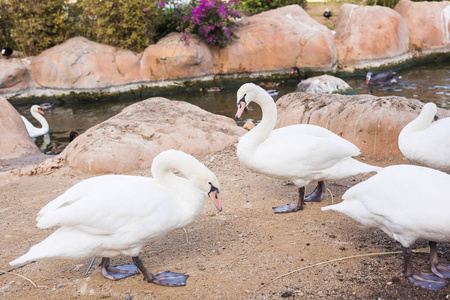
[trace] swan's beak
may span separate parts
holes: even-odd
[[[38,108],[38,112],[42,114],[43,115],[44,115],[44,111],[40,108]]]
[[[246,103],[245,100],[240,100],[239,105],[238,103],[238,108],[235,118],[238,119],[240,118],[242,114],[246,107]]]
[[[219,211],[220,212],[222,211],[222,207],[219,201],[218,196],[219,190],[212,185],[211,184],[211,189],[209,193],[208,194],[209,197],[213,202],[216,207]]]
[[[436,114],[434,117],[434,121],[437,121],[439,118]]]

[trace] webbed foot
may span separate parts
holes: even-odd
[[[303,209],[303,207],[301,207],[297,204],[287,204],[287,205],[275,207],[273,207],[275,213],[289,213],[298,211]]]
[[[448,284],[447,280],[441,278],[433,274],[429,273],[423,273],[419,274],[415,274],[411,276],[407,276],[408,280],[415,285],[420,287],[423,288],[437,291],[441,289],[447,285]]]
[[[113,280],[118,280],[131,276],[138,274],[139,274],[139,271],[135,264],[125,264],[123,265],[107,265],[109,266],[102,265],[102,273],[105,277],[110,279]]]
[[[186,285],[186,281],[189,276],[189,275],[168,271],[164,271],[153,275],[155,276],[153,278],[151,282],[158,285],[175,287],[178,286],[184,286]]]
[[[325,189],[325,185],[323,181],[319,181],[318,184],[314,190],[311,194],[305,197],[304,201],[307,202],[321,202],[322,200]]]

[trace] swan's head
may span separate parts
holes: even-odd
[[[30,110],[31,113],[36,112],[41,114],[44,115],[44,111],[42,109],[39,105],[33,105]]]
[[[214,173],[205,166],[198,161],[198,168],[195,168],[195,175],[189,178],[193,183],[195,185],[207,195],[211,199],[218,210],[222,212],[222,207],[219,201],[218,195],[220,191],[219,190],[219,183],[217,178]]]
[[[432,102],[428,102],[430,103],[426,103],[422,108],[420,115],[427,119],[427,122],[431,123],[433,120],[434,119],[436,121],[438,119],[436,115],[437,111],[437,105]]]
[[[237,108],[236,119],[239,119],[245,109],[250,103],[252,101],[258,97],[258,93],[262,92],[261,91],[265,92],[265,90],[258,86],[252,83],[247,83],[242,85],[239,89],[237,93]]]
[[[368,72],[366,76],[366,84],[369,84],[370,80],[372,77],[372,72]]]

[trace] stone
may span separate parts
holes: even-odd
[[[376,67],[386,64],[399,62],[410,58],[408,28],[405,21],[400,14],[394,10],[387,7],[377,6],[360,6],[352,4],[343,4],[340,9],[335,29],[336,31],[335,40],[339,65],[345,70],[354,70],[355,68]]]
[[[450,52],[450,2],[446,1],[438,2],[414,2],[407,0],[400,0],[394,9],[403,17],[407,25],[409,33],[409,44],[411,50],[427,52]]]
[[[393,96],[383,97],[377,97],[370,95],[361,95],[353,96],[334,94],[329,95],[306,93],[291,93],[278,99],[277,104],[278,115],[276,128],[297,124],[311,124],[321,126],[331,131],[356,145],[364,156],[386,158],[384,157],[402,158],[403,156],[398,147],[398,136],[404,126],[416,118],[425,104],[418,100]],[[439,118],[450,117],[450,111],[438,108],[438,114]]]
[[[60,155],[64,158],[69,165],[83,172],[96,174],[109,173],[125,173],[133,170],[149,168],[154,157],[163,150],[172,149],[180,150],[190,154],[206,153],[218,151],[236,142],[239,136],[245,134],[246,130],[236,125],[233,119],[207,112],[200,108],[189,103],[157,97],[142,101],[126,107],[121,113],[89,129],[72,141]]]
[[[296,92],[304,92],[320,94],[339,94],[356,95],[356,92],[343,80],[337,77],[329,75],[321,75],[323,76],[312,77],[302,81],[297,85]]]
[[[248,72],[289,71],[295,66],[305,69],[306,68],[317,70],[332,70],[336,67],[337,59],[333,35],[329,29],[312,19],[299,5],[291,5],[268,11],[250,17],[244,18],[236,32],[240,39],[234,40],[232,44],[224,48],[216,50],[215,54],[217,58],[214,63],[214,73],[219,74]]]
[[[146,48],[142,56],[141,69],[141,77],[145,80],[171,80],[187,78],[194,78],[204,76],[212,75],[213,69],[213,55],[212,51],[208,45],[197,37],[193,36],[189,42],[189,46],[185,46],[181,39],[181,34],[177,33],[171,33],[162,39],[156,44]]]
[[[32,86],[33,84],[31,76],[31,70],[29,64],[29,60],[23,59],[17,59],[12,58],[8,59],[4,59],[0,60],[0,90],[3,92],[7,92],[17,90],[26,89]]]
[[[113,86],[140,80],[140,58],[132,52],[114,47],[94,42],[82,37],[75,37],[68,40],[61,44],[46,50],[37,56],[33,57],[31,64],[31,69],[32,75],[36,83],[42,88],[67,89],[84,89],[107,88]]]
[[[26,156],[40,154],[39,149],[30,137],[27,131],[24,123],[16,109],[4,98],[0,96],[0,162],[3,167],[3,160],[9,160]]]

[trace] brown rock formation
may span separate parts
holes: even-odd
[[[398,147],[398,136],[403,127],[418,116],[423,105],[419,100],[402,98],[394,96],[384,97],[377,97],[369,95],[350,96],[338,95],[321,95],[306,93],[292,93],[280,98],[277,102],[278,118],[276,128],[302,123],[318,125],[328,129],[351,142],[360,148],[362,154],[371,157],[403,157]],[[443,109],[438,109],[438,117],[450,117],[450,112]]]
[[[338,18],[335,29],[336,31],[335,39],[339,64],[345,69],[349,69],[360,68],[370,66],[380,66],[380,65],[410,58],[409,45],[408,29],[404,20],[399,13],[387,7],[375,6],[361,6],[350,4],[343,4],[340,9]]]
[[[17,90],[26,89],[33,85],[31,78],[30,66],[26,60],[18,59],[0,59],[0,90],[7,92],[11,90]]]
[[[213,56],[211,48],[209,47],[197,37],[192,37],[187,48],[180,39],[182,34],[172,33],[160,40],[157,44],[148,46],[142,55],[141,71],[142,79],[147,80],[164,80],[188,78],[203,76],[212,74],[212,64]]]
[[[264,72],[276,70],[290,69],[294,66],[319,70],[333,70],[336,65],[336,53],[333,36],[330,30],[314,20],[298,5],[291,5],[261,13],[245,19],[236,33],[240,37],[231,45],[219,50],[216,54],[217,59],[214,64],[215,73],[220,74],[246,72]]]
[[[4,166],[2,161],[23,157],[30,155],[40,154],[40,152],[36,145],[30,137],[22,120],[19,114],[11,104],[7,100],[0,96],[0,165]]]
[[[185,102],[168,100],[164,98],[152,98],[134,104],[126,108],[119,114],[98,125],[91,128],[71,142],[61,155],[73,167],[84,172],[93,173],[123,173],[128,171],[150,167],[152,160],[159,152],[169,149],[178,149],[190,154],[215,152],[237,141],[238,137],[242,135],[247,131],[236,125],[233,119],[207,112],[194,105]]]
[[[70,89],[82,89],[103,88],[132,82],[140,79],[140,72],[139,68],[140,60],[138,56],[127,50],[123,50],[113,47],[96,43],[82,37],[78,37],[70,39],[63,43],[52,48],[48,49],[32,59],[31,68],[35,82],[43,88]]]
[[[448,1],[436,2],[414,2],[407,0],[400,0],[394,9],[405,19],[409,32],[409,43],[411,50],[419,50],[427,52],[441,51],[443,50],[446,52],[450,51],[450,4]]]

